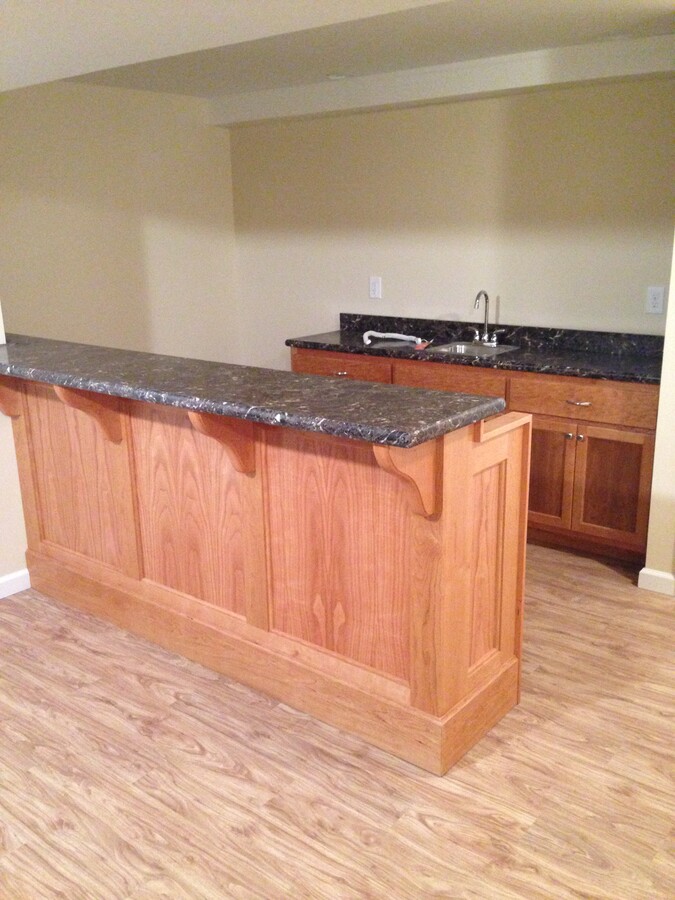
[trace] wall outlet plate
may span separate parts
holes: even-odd
[[[647,288],[645,307],[645,311],[650,314],[663,314],[664,310],[664,306],[665,288],[662,286],[651,286]]]
[[[374,275],[369,277],[369,299],[382,299],[382,280],[381,276],[376,276]]]

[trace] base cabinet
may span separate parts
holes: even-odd
[[[630,550],[642,551],[646,542],[654,441],[653,435],[647,432],[536,416],[533,421],[532,458],[529,510],[529,524],[560,534],[570,532]]]
[[[646,546],[658,395],[658,386],[566,376],[543,375],[463,365],[411,360],[394,360],[362,357],[365,375],[360,375],[350,366],[348,376],[373,380],[367,366],[382,366],[396,385],[505,397],[508,409],[533,413],[533,427],[529,511],[529,536],[535,540],[624,557],[643,558]],[[322,375],[342,357],[346,363],[353,363],[352,355],[293,349],[293,370],[317,373],[322,368]]]

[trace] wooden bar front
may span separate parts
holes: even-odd
[[[530,415],[515,413],[466,427],[407,450],[348,440],[0,376],[0,410],[12,416],[29,540],[28,565],[33,587],[54,598],[90,612],[312,714],[435,773],[444,773],[518,701],[530,433]]]

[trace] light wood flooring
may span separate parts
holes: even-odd
[[[671,650],[673,599],[636,589],[631,569],[550,549],[530,547],[528,567],[523,702],[443,778],[427,774],[336,730],[102,622],[27,590],[0,602],[0,899],[5,900],[155,898],[473,898],[612,898],[674,898],[672,743],[673,677]]]

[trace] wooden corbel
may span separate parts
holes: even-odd
[[[20,380],[12,377],[4,377],[0,379],[0,412],[8,417],[17,418],[21,413],[21,393]]]
[[[431,440],[412,448],[400,448],[381,445],[372,445],[376,462],[383,470],[401,479],[406,487],[408,501],[414,513],[429,518],[436,516],[441,511],[443,442],[441,438]]]
[[[122,439],[122,425],[118,398],[103,394],[55,385],[53,387],[56,397],[67,406],[82,412],[91,418],[105,439],[113,443],[120,443]]]
[[[255,433],[253,423],[240,419],[195,411],[189,410],[187,414],[192,427],[198,432],[219,442],[224,448],[235,470],[240,473],[250,475],[255,474],[256,469],[255,450]]]

